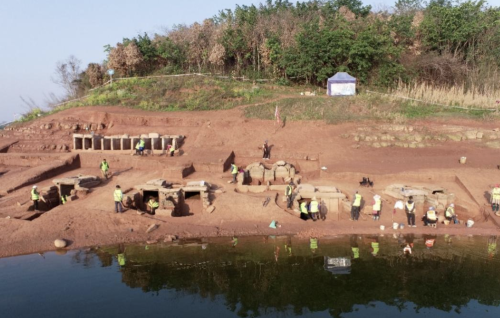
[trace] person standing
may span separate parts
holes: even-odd
[[[229,183],[237,183],[238,168],[234,163],[232,164],[231,165],[231,173],[233,178],[231,182]]]
[[[267,141],[266,139],[263,145],[263,159],[265,160],[269,160],[270,158],[270,151],[268,143],[268,139]]]
[[[169,150],[169,154],[172,158],[174,155],[176,149],[175,140],[176,139],[173,139],[172,142],[172,144]]]
[[[285,191],[285,195],[287,200],[287,208],[290,209],[292,208],[293,200],[293,182],[290,182],[288,186],[287,184]]]
[[[500,216],[500,211],[499,213],[500,205],[500,185],[498,184],[496,184],[491,193],[491,198],[492,212],[496,213],[495,214],[495,215]]]
[[[300,218],[304,220],[308,220],[309,218],[308,209],[307,200],[306,202],[305,200],[300,203]]]
[[[408,226],[411,227],[416,227],[415,222],[415,203],[412,196],[411,195],[405,205],[405,211],[407,216]]]
[[[318,218],[319,210],[319,204],[316,198],[317,197],[313,197],[310,203],[309,207],[311,219],[315,222]]]
[[[115,209],[115,213],[122,213],[123,208],[122,203],[123,197],[123,193],[119,185],[117,185],[114,192]]]
[[[38,205],[40,197],[40,195],[37,189],[37,185],[35,185],[32,187],[31,194],[31,198],[33,202],[35,212],[36,211],[38,211]]]
[[[154,215],[156,210],[159,206],[159,204],[155,199],[154,197],[149,197],[148,206],[150,209],[151,214]]]
[[[372,198],[374,199],[373,206],[373,220],[379,220],[380,218],[381,206],[382,202],[381,200],[381,196],[377,195],[376,195]]]
[[[100,167],[102,175],[105,179],[108,179],[108,173],[110,166],[109,168],[109,163],[105,160],[107,159],[103,159],[103,160],[100,165]]]
[[[357,221],[359,218],[360,209],[362,198],[362,196],[356,191],[354,195],[351,211],[351,220]]]

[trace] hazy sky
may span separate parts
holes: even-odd
[[[0,50],[0,122],[13,120],[15,115],[29,110],[19,97],[32,98],[38,105],[43,105],[47,95],[52,92],[61,95],[61,89],[51,81],[57,61],[65,59],[73,54],[82,61],[81,68],[85,69],[89,62],[100,62],[106,58],[102,47],[107,44],[114,45],[125,37],[133,37],[142,32],[154,33],[177,24],[190,24],[213,16],[223,9],[227,8],[234,9],[236,4],[242,5],[259,4],[265,0],[186,0],[182,1],[162,0],[144,0],[140,1],[124,0],[52,0],[48,1],[36,0],[0,0],[0,39],[2,43]],[[390,7],[395,1],[365,0],[364,3],[371,4],[376,8]],[[500,6],[500,0],[489,0],[489,5]]]

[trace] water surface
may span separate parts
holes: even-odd
[[[123,245],[72,251],[64,255],[53,253],[38,254],[0,259],[0,317],[252,317],[389,317],[393,316],[416,317],[472,317],[498,317],[500,313],[500,259],[496,253],[496,237],[425,236],[396,236],[349,236],[318,240],[317,245],[309,240],[299,240],[288,237],[254,237],[250,238],[182,241],[174,244],[152,245]],[[412,254],[404,254],[403,247],[413,242]]]

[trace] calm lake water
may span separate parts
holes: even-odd
[[[249,238],[182,241],[178,243],[157,245],[124,245],[70,251],[66,254],[47,253],[0,259],[0,317],[290,317],[389,317],[394,316],[417,317],[500,317],[500,259],[497,253],[496,237],[422,236],[387,236],[345,236],[331,239],[303,240],[287,237],[253,237]],[[403,249],[413,243],[412,253],[404,255]]]

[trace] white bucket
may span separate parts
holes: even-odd
[[[385,230],[385,226],[384,225],[380,225],[380,230],[383,230],[381,231]]]
[[[474,221],[470,219],[466,222],[466,226],[469,228],[473,226],[474,225]]]
[[[395,222],[393,224],[393,229],[396,230],[399,228],[399,224]]]
[[[467,163],[466,162],[466,157],[461,157],[460,159],[460,163],[463,164]]]

